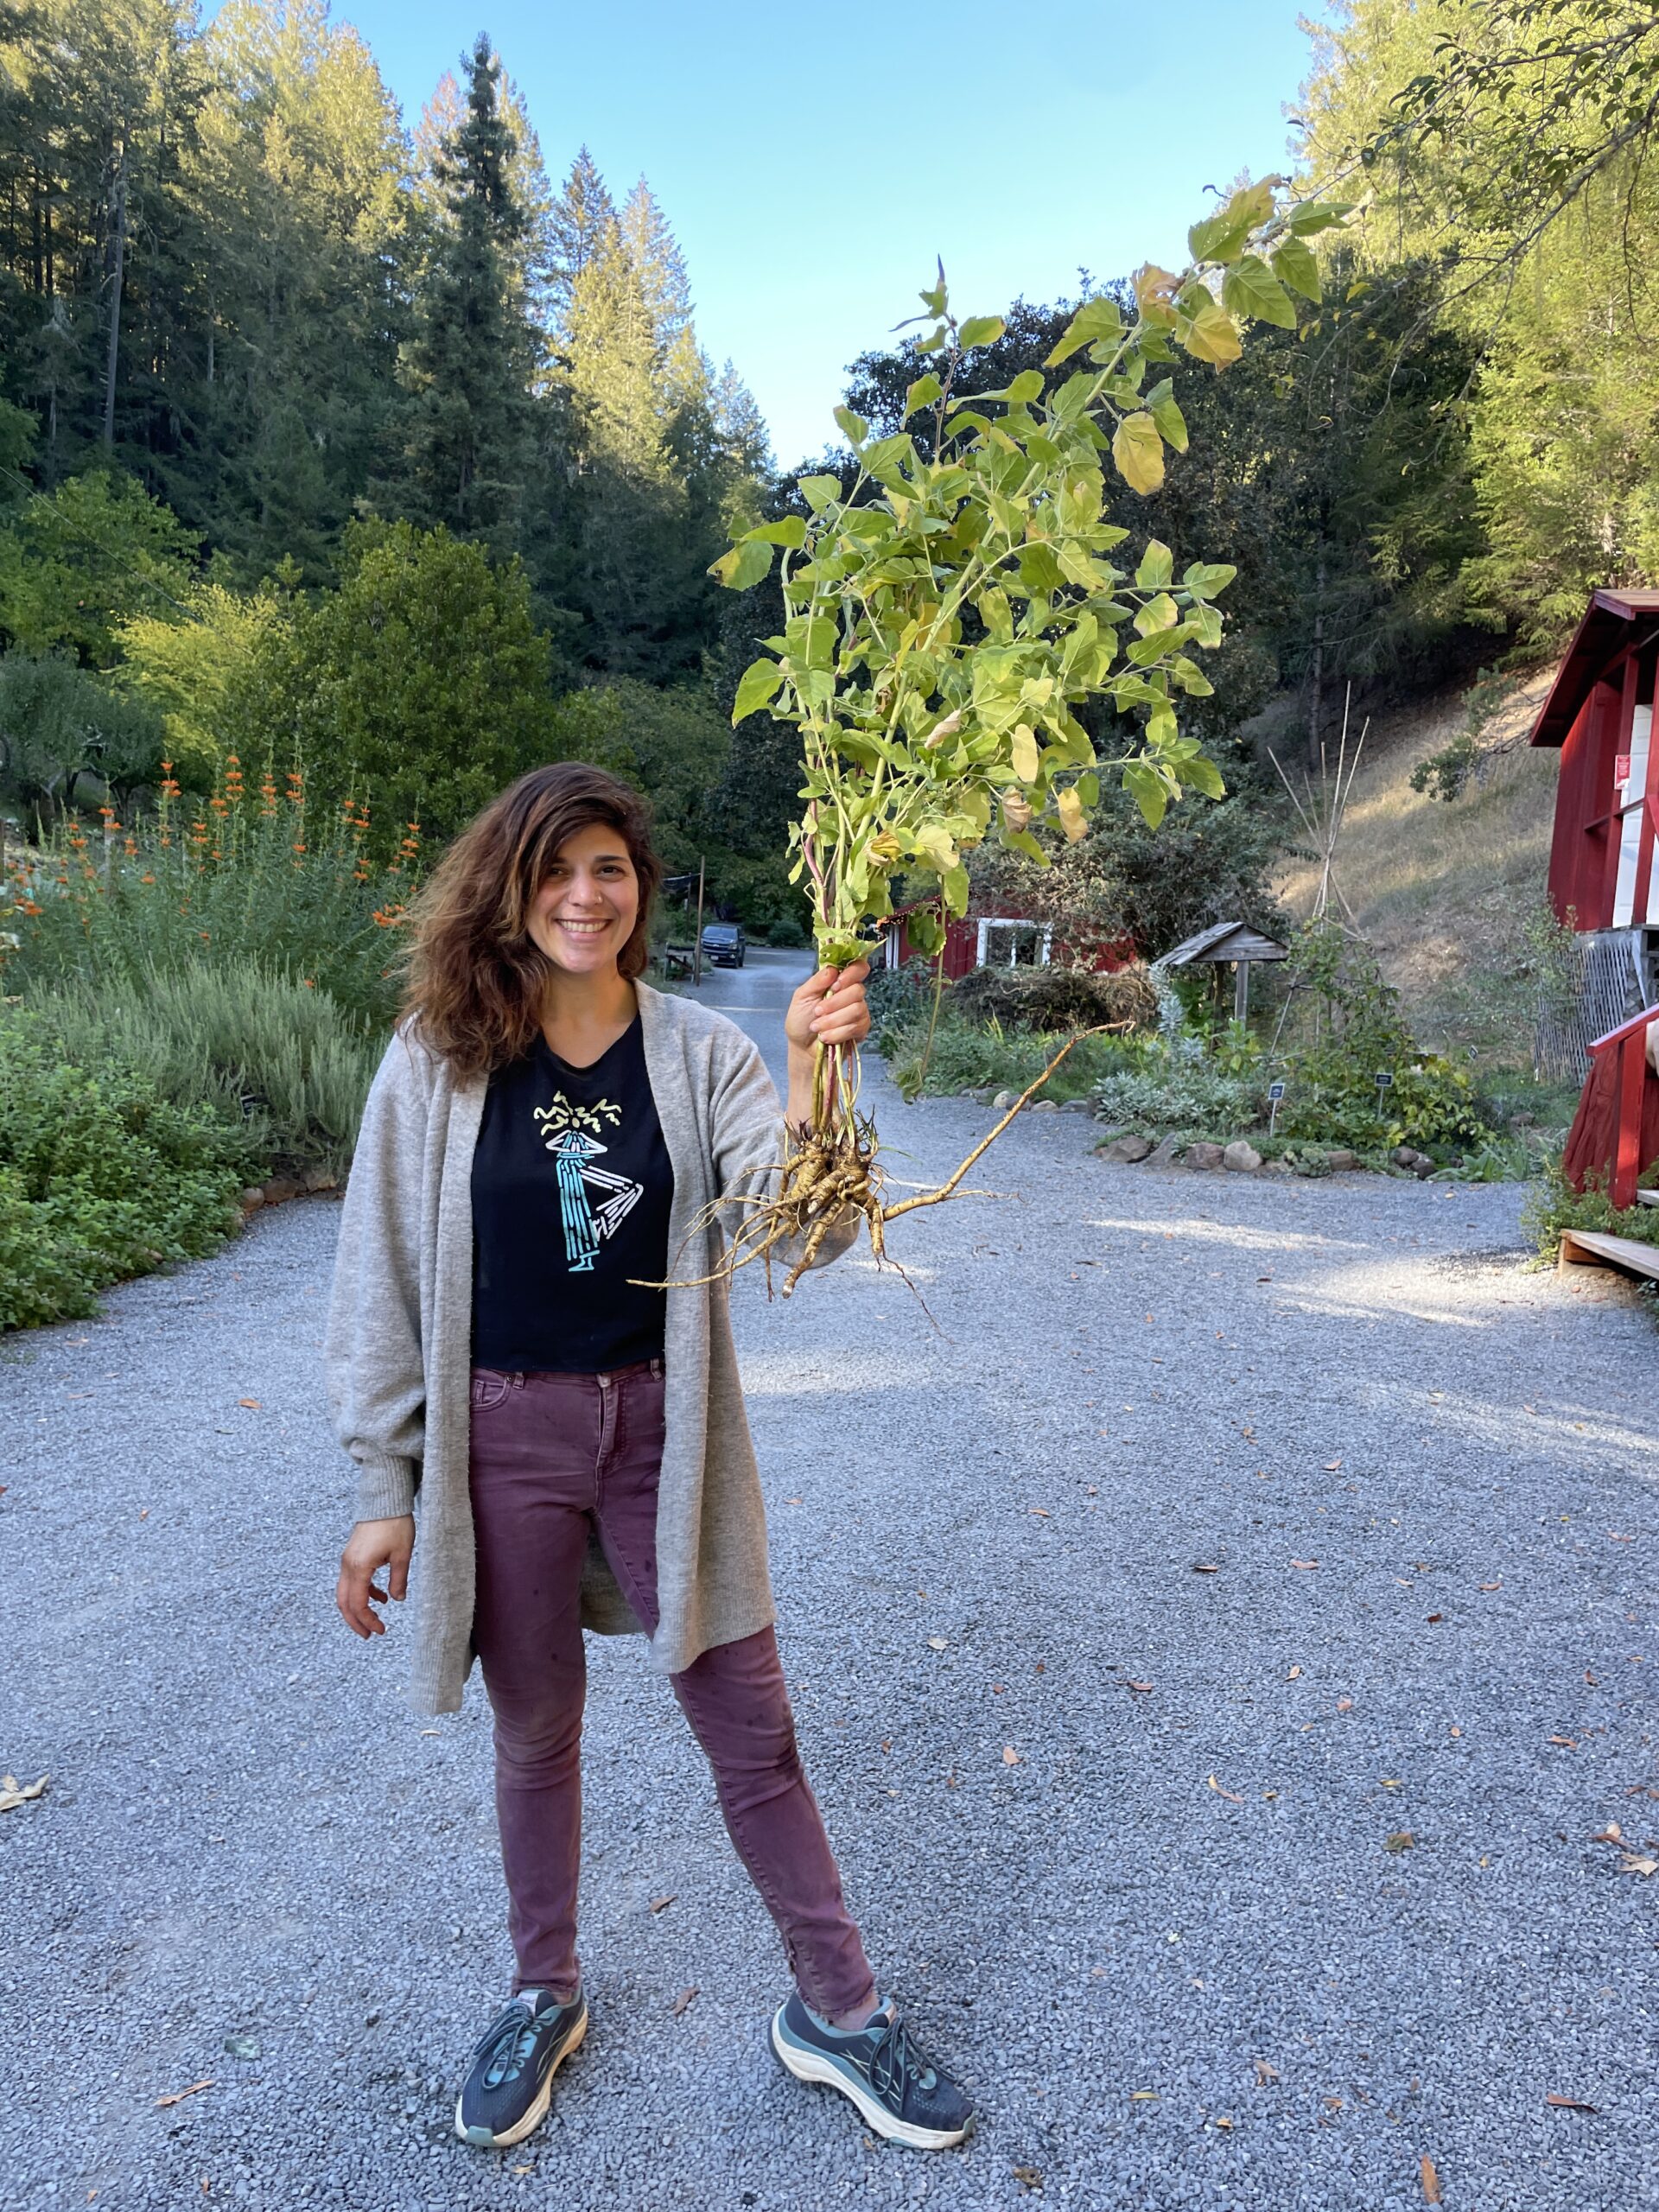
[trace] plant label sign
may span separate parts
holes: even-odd
[[[1269,1102],[1275,1104],[1282,1100],[1287,1087],[1283,1080],[1270,1083],[1268,1090],[1268,1096]]]
[[[1379,1093],[1384,1092],[1394,1084],[1394,1077],[1391,1072],[1385,1071],[1379,1071],[1373,1078]]]

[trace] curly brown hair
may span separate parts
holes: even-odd
[[[571,836],[593,824],[607,824],[623,838],[639,880],[639,906],[636,925],[617,960],[621,975],[637,978],[647,965],[649,906],[661,879],[661,865],[652,846],[647,808],[639,795],[607,772],[582,762],[564,762],[531,770],[500,794],[454,839],[413,904],[399,1024],[417,1016],[421,1039],[461,1075],[486,1073],[524,1054],[538,1033],[547,983],[556,967],[527,933],[529,911],[553,860]]]

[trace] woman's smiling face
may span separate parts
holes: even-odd
[[[639,880],[622,834],[608,824],[593,823],[573,834],[560,849],[531,901],[527,930],[533,942],[560,969],[574,975],[595,975],[613,968],[637,922],[639,906]]]

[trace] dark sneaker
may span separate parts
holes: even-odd
[[[871,2128],[889,2139],[918,2149],[945,2149],[963,2142],[974,2120],[972,2107],[959,2086],[942,2069],[925,2058],[887,1999],[861,2031],[846,2033],[821,2026],[797,1993],[774,2016],[770,2032],[774,2050],[785,2069],[798,2079],[826,2083],[841,2090],[854,2102]]]
[[[552,2078],[559,2065],[583,2041],[589,2020],[585,1999],[580,1992],[570,2003],[560,2005],[538,1991],[515,1995],[479,2041],[455,2108],[455,2132],[463,2140],[480,2147],[504,2148],[518,2143],[531,2134],[546,2116],[550,2100]]]

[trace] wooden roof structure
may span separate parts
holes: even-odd
[[[1659,590],[1602,588],[1594,591],[1529,737],[1532,747],[1561,747],[1595,683],[1611,675],[1610,665],[1619,648],[1634,639],[1632,626],[1647,618],[1638,641],[1649,642],[1659,626]]]
[[[1215,924],[1184,941],[1155,963],[1164,967],[1183,967],[1200,963],[1224,963],[1281,960],[1288,957],[1288,948],[1239,921]]]

